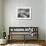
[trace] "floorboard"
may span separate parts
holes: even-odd
[[[8,46],[8,45],[11,46],[14,45],[15,46],[16,43],[16,46],[31,46],[32,45],[32,46],[35,45],[35,44],[42,45],[42,46],[46,46],[46,42],[44,40],[8,40],[7,44],[4,45],[0,45],[0,46]],[[19,44],[19,45],[18,44]],[[24,45],[23,45],[24,44]],[[32,45],[33,44],[33,45]]]

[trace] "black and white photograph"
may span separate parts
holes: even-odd
[[[17,19],[31,19],[31,8],[26,7],[22,8],[24,7],[19,8],[18,6],[17,11]]]

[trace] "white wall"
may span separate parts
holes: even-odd
[[[44,0],[5,0],[4,5],[4,20],[5,32],[6,30],[8,36],[9,32],[9,27],[11,26],[15,27],[13,26],[17,27],[15,26],[35,26],[39,27],[39,38],[41,39],[45,39],[45,18],[44,20],[45,16],[44,10],[45,12],[44,8],[45,8],[44,4]],[[30,20],[16,20],[16,10],[15,12],[16,8],[17,7],[21,7],[22,5],[23,7],[26,6],[32,7],[32,20],[28,19]]]
[[[46,0],[45,1],[45,41],[46,39]]]
[[[2,1],[0,0],[0,26],[1,28],[1,24],[2,20],[1,22],[2,17],[1,19],[2,15]]]
[[[2,36],[2,0],[0,0],[0,39]]]

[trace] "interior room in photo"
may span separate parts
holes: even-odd
[[[24,43],[24,45],[23,46],[26,46],[25,44],[28,44],[29,43],[34,45],[34,44],[40,44],[41,45],[42,44],[42,45],[46,45],[44,43],[46,43],[46,0],[0,0],[0,44],[10,44],[13,43],[14,44],[14,43],[19,43],[19,44],[22,43],[22,44]],[[19,41],[21,41],[19,42]],[[19,46],[19,45],[18,46]],[[28,45],[27,46],[28,46]]]

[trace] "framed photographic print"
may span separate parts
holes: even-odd
[[[31,8],[29,7],[17,7],[16,10],[16,18],[19,19],[31,19]]]

